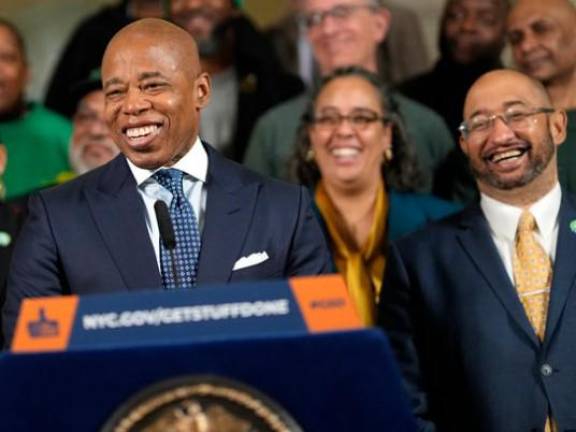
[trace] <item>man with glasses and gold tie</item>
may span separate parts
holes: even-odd
[[[544,87],[536,80],[515,71],[497,70],[481,76],[470,89],[465,102],[460,144],[468,159],[481,194],[480,202],[453,216],[397,242],[391,248],[379,305],[379,322],[387,332],[401,368],[422,431],[467,431],[492,432],[576,430],[576,351],[573,346],[576,334],[576,264],[576,204],[571,196],[563,191],[558,183],[557,150],[566,137],[566,113],[554,109]]]

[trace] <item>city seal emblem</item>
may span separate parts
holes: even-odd
[[[301,428],[278,404],[258,391],[238,382],[215,376],[206,376],[188,376],[162,381],[145,389],[130,399],[119,408],[101,430],[101,432],[164,432],[168,431],[187,432],[302,432]]]

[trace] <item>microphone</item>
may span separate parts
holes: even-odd
[[[160,238],[164,246],[169,253],[172,266],[171,267],[172,274],[177,287],[179,285],[179,281],[176,261],[174,257],[174,250],[176,246],[176,239],[168,208],[164,201],[160,200],[157,200],[154,205],[155,213],[157,218],[158,226],[160,234]]]

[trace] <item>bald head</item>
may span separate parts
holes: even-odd
[[[120,149],[136,166],[146,169],[153,169],[172,165],[187,153],[197,140],[200,118],[200,110],[208,103],[210,94],[210,77],[201,71],[196,44],[187,32],[169,22],[158,19],[143,19],[126,26],[113,37],[105,52],[102,65],[102,79],[105,98],[105,117],[113,139]]]
[[[551,106],[551,102],[548,94],[544,86],[538,81],[522,73],[512,70],[502,69],[489,72],[483,75],[473,84],[469,90],[465,101],[464,112],[464,118],[466,119],[472,116],[477,112],[488,111],[498,111],[498,104],[509,104],[515,101],[519,101],[528,106]]]
[[[200,71],[200,65],[197,46],[195,41],[186,31],[175,25],[165,20],[153,18],[145,18],[137,21],[126,26],[116,33],[109,43],[106,49],[103,57],[102,68],[104,69],[109,58],[125,51],[130,50],[130,51],[152,47],[171,55],[178,64],[182,71],[191,78],[197,76]]]
[[[507,32],[515,62],[520,70],[548,85],[567,80],[576,73],[576,7],[568,0],[518,0],[509,14],[507,24]]]
[[[511,19],[515,19],[517,14],[526,12],[527,11],[535,11],[540,12],[548,10],[552,13],[559,16],[574,13],[574,5],[572,1],[568,0],[516,0],[513,5],[510,16]]]

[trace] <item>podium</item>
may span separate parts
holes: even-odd
[[[210,375],[236,381],[257,390],[278,404],[307,432],[412,432],[415,428],[385,334],[376,329],[311,332],[296,328],[288,328],[284,331],[227,337],[206,337],[156,342],[140,338],[137,344],[84,346],[80,349],[28,354],[5,353],[0,356],[0,414],[2,430],[17,431],[99,431],[117,409],[136,394],[160,381],[181,377]],[[49,317],[51,312],[42,309],[42,313]],[[115,304],[112,297],[106,304]],[[129,294],[136,299],[140,294]]]

